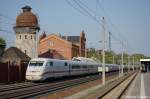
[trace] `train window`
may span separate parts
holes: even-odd
[[[86,64],[85,66],[84,64],[82,68],[87,68]]]
[[[31,61],[29,64],[29,66],[43,66],[44,61]]]
[[[65,61],[64,66],[68,66],[67,61],[66,63]]]
[[[53,66],[53,62],[49,62],[45,65],[48,66]]]
[[[50,66],[53,66],[53,62],[50,62]]]
[[[80,69],[80,66],[78,65],[74,65],[76,66],[72,66],[72,69]]]

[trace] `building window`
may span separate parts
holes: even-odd
[[[25,35],[25,39],[27,39],[27,35]]]
[[[54,46],[54,42],[53,41],[49,41],[48,44],[50,46]]]
[[[21,40],[21,35],[19,37]]]
[[[31,34],[31,38],[32,40],[32,36]]]
[[[27,54],[27,50],[24,50],[25,54]]]

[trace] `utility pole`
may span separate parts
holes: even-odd
[[[38,28],[36,35],[36,40],[35,44],[36,42],[35,47],[35,58],[38,58],[38,53],[39,41],[38,36],[39,30]]]
[[[111,51],[111,32],[109,32],[109,51]]]
[[[130,55],[128,55],[128,71],[129,73],[130,65]]]
[[[105,20],[103,16],[102,20],[103,26],[102,24],[103,37],[103,41],[102,39],[103,44],[102,57],[102,84],[105,85],[105,35],[106,37],[105,30]]]
[[[133,58],[132,62],[133,60],[133,72],[134,70],[134,55]]]
[[[122,61],[121,72],[121,76],[123,76],[123,72],[124,64],[123,65],[124,61],[124,58],[123,60],[124,56],[124,52],[123,45],[123,41],[122,44],[122,58],[120,59],[122,59],[121,63]]]
[[[113,64],[115,64],[115,57],[113,53]]]
[[[83,57],[87,57],[87,52],[86,43],[85,45],[85,56]]]

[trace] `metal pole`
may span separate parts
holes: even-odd
[[[36,34],[36,45],[35,49],[36,47],[35,52],[35,58],[38,58],[38,32],[40,31],[37,31]]]
[[[133,72],[134,70],[134,55],[133,57]]]
[[[121,69],[121,64],[120,63],[122,62],[119,62],[119,79],[121,76],[121,71],[120,73]],[[120,61],[121,61],[121,60],[120,59]]]
[[[10,60],[7,65],[8,67],[8,75],[7,80],[9,84],[10,81]]]
[[[130,65],[130,56],[128,54],[128,71],[129,73]]]
[[[115,56],[113,54],[113,64],[115,64]]]
[[[102,57],[102,69],[103,67],[102,72],[102,84],[105,85],[105,24],[104,17],[103,17],[102,21],[103,23],[103,27],[102,25],[103,29],[103,44]]]
[[[111,51],[111,32],[109,32],[109,51]]]
[[[86,44],[85,47],[85,57],[87,57],[87,53]]]
[[[122,59],[121,57],[122,61],[122,65],[121,72],[121,76],[123,76],[123,71],[124,63],[123,65],[124,61],[123,56],[124,58],[123,54],[124,56],[123,52],[124,54],[123,46],[123,42],[122,45]]]

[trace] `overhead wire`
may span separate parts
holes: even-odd
[[[6,43],[7,47],[9,44],[9,46],[15,43],[13,42],[15,41],[11,41],[13,40],[9,38],[15,37],[14,36],[14,34],[11,30],[5,29],[4,28],[7,28],[6,25],[8,26],[12,25],[11,26],[15,25],[11,23],[16,19],[14,19],[9,16],[5,15],[1,13],[0,14],[1,19],[0,22],[0,26],[2,25],[3,27],[0,27],[0,35],[1,36],[4,38],[5,38]],[[8,23],[8,21],[9,21],[9,22]],[[11,21],[11,22],[10,23],[10,21]],[[5,26],[6,27],[4,27],[4,26]]]
[[[110,23],[111,26],[110,27],[111,27],[111,31],[112,31],[112,29],[114,29],[115,28],[115,30],[117,30],[118,32],[116,32],[117,34],[120,35],[120,36],[122,39],[117,38],[116,35],[114,35],[114,33],[112,33],[112,37],[118,41],[119,41],[120,43],[123,42],[122,39],[124,39],[124,45],[126,45],[127,44],[127,46],[129,46],[129,43],[127,43],[128,41],[121,33],[119,30],[113,23],[111,20],[108,14],[106,12],[104,8],[100,2],[100,0],[96,0],[97,4],[98,4],[98,6],[103,10],[103,13],[105,14],[106,17],[107,17],[109,23]],[[126,41],[126,44],[125,44]],[[113,28],[113,27],[115,27]]]
[[[7,32],[5,33],[13,34],[13,32],[7,30],[1,29],[0,30],[0,31]]]
[[[81,13],[81,14],[86,16],[87,14],[83,12],[83,11],[78,8],[72,3],[68,0],[65,0],[68,4],[76,10]]]
[[[5,25],[10,25],[14,26],[14,24],[8,22],[0,21],[0,24]]]
[[[16,20],[8,16],[1,13],[0,12],[0,16],[3,20],[4,17],[6,21],[7,18],[9,21],[13,21]],[[13,35],[11,34],[15,34],[13,32],[5,29],[1,29],[3,28],[1,26],[0,31]],[[4,27],[4,23],[6,25],[15,25],[10,22],[2,21],[1,19],[0,24],[1,25],[2,23]]]
[[[101,8],[102,9],[104,14],[107,18],[104,19],[108,19],[108,23],[109,22],[111,26],[110,25],[111,29],[113,27],[117,28],[116,27],[112,22],[110,18],[106,12],[103,6],[101,5],[100,0],[96,0],[96,11],[93,10],[86,5],[85,2],[84,2],[80,0],[73,0],[74,3],[72,3],[68,0],[66,0],[67,3],[76,10],[80,12],[82,14],[87,16],[91,19],[97,22],[98,24],[103,25],[100,20],[97,19],[97,11],[98,5],[100,9]],[[114,35],[114,34],[113,32],[112,35],[113,38],[121,43],[123,43],[122,39],[118,38]],[[119,31],[119,35],[122,35],[120,33]],[[124,40],[127,42],[127,41],[125,38]],[[75,6],[76,3],[77,6]],[[125,45],[124,43],[123,45]]]
[[[16,20],[8,16],[1,13],[0,12],[0,16],[6,19],[8,19],[12,21]]]
[[[88,10],[94,14],[95,14],[96,11],[93,10],[86,5],[85,2],[82,1],[84,0],[80,1],[82,0],[78,0],[79,3],[83,5],[81,6],[83,6]]]
[[[84,8],[80,2],[77,1],[79,0],[73,0],[79,7],[81,9],[85,12],[86,12],[89,17],[90,18],[97,22],[98,24],[102,25],[102,23],[93,15],[85,8]]]
[[[91,11],[88,10],[90,9],[91,10],[89,7],[84,4],[84,8],[83,6],[82,2],[83,4],[83,2],[77,0],[73,0],[74,3],[72,3],[68,0],[66,0],[67,3],[76,10],[80,12],[81,14],[86,16],[93,20],[99,24],[102,25],[102,24],[92,13],[91,15]],[[78,6],[77,8],[75,5],[75,4]],[[93,13],[93,9],[92,12]]]

